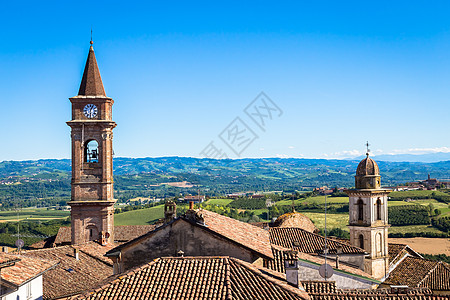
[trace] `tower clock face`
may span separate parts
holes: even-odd
[[[87,104],[84,108],[83,110],[84,114],[87,118],[93,118],[97,116],[98,109],[97,108],[94,104]]]

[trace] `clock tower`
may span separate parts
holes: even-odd
[[[81,244],[93,240],[99,241],[103,244],[114,242],[114,205],[115,201],[113,195],[113,150],[112,146],[113,130],[117,124],[112,120],[112,111],[113,99],[106,96],[91,41],[91,44],[78,94],[70,99],[72,106],[72,120],[66,123],[71,127],[72,155],[71,201],[67,204],[71,205],[71,244]]]

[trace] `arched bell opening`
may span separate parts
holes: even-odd
[[[361,233],[358,238],[359,242],[359,247],[362,249],[364,249],[364,237]]]
[[[92,139],[93,140],[89,140],[85,143],[84,152],[84,162],[91,163],[98,163],[99,161],[99,148],[98,143],[96,140]]]
[[[358,221],[363,221],[364,219],[364,204],[362,200],[363,199],[358,199],[357,203],[358,213]]]
[[[376,212],[377,218],[375,219],[379,220],[382,220],[381,211],[382,206],[381,202],[382,201],[378,198],[376,202]]]

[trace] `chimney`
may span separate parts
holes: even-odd
[[[301,286],[301,281],[299,269],[299,261],[296,255],[288,255],[289,259],[285,259],[286,280],[289,284],[297,288]]]
[[[8,249],[9,250],[7,246],[3,246],[2,248],[2,252],[7,253],[8,253]]]
[[[190,210],[194,209],[194,203],[195,202],[191,201],[189,203],[189,208]]]
[[[336,269],[340,268],[339,267],[339,255],[336,255]]]
[[[74,249],[74,256],[76,260],[79,260],[79,249],[75,248]]]
[[[168,223],[172,221],[176,218],[176,203],[173,201],[168,201],[165,203],[164,210],[164,223]]]

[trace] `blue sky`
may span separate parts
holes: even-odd
[[[114,133],[115,156],[139,157],[156,156],[201,156],[200,152],[211,142],[230,157],[238,157],[218,136],[237,116],[259,137],[240,153],[240,157],[321,157],[338,158],[355,156],[364,153],[364,144],[368,139],[374,154],[450,152],[450,124],[450,5],[444,1],[423,2],[407,1],[339,1],[246,2],[173,2],[77,1],[72,3],[43,1],[2,2],[0,42],[0,161],[70,157],[70,129],[65,123],[70,119],[70,103],[68,98],[77,94],[89,46],[90,30],[93,26],[94,47],[107,95],[115,100],[113,116],[118,125]],[[243,111],[262,90],[283,112],[268,121],[264,132]]]

